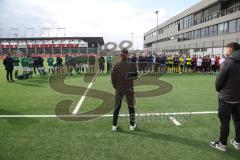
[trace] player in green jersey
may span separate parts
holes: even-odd
[[[15,54],[13,57],[14,63],[12,64],[14,64],[15,78],[16,79],[18,79],[18,77],[19,66],[20,60],[19,59]]]
[[[32,55],[29,55],[27,56],[28,60],[28,68],[29,76],[31,79],[33,75],[33,71],[34,59],[30,56]]]
[[[54,70],[53,63],[54,65],[54,60],[51,55],[51,53],[48,59],[47,58],[48,68],[48,72],[50,75],[52,71],[52,74],[54,74]]]
[[[23,59],[22,57],[21,62],[23,73],[23,79],[26,79],[27,78],[28,66],[28,61],[29,61],[26,55],[23,55]]]
[[[112,70],[112,56],[109,54],[107,57],[107,73],[109,74]]]
[[[96,59],[94,55],[95,54],[91,54],[89,57],[89,65],[90,73],[94,73],[95,71],[95,67]]]

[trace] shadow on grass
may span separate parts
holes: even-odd
[[[7,123],[9,123],[11,125],[16,126],[20,125],[21,126],[27,127],[29,125],[34,124],[39,122],[40,121],[32,118],[12,118],[8,117],[10,118],[0,118],[0,120],[3,119],[7,121]],[[8,111],[6,110],[0,109],[0,115],[23,115],[19,112]]]
[[[26,82],[27,83],[18,81],[16,84],[19,85],[27,86],[34,87],[43,87],[45,86],[40,84],[34,83],[30,82],[32,83]]]
[[[185,137],[179,137],[181,136],[167,134],[154,132],[138,129],[137,130],[133,132],[125,131],[120,128],[119,129],[119,133],[127,134],[135,136],[138,136],[142,138],[147,138],[157,140],[162,140],[171,142],[180,144],[176,147],[181,147],[181,145],[185,145],[202,150],[205,152],[218,154],[226,158],[227,157],[234,159],[240,159],[240,155],[238,151],[236,150],[235,150],[229,146],[228,150],[225,154],[220,151],[215,150],[209,146],[208,142],[196,140],[197,139],[192,139]]]
[[[22,80],[18,80],[17,83],[14,84],[18,84],[26,86],[39,87],[43,87],[47,85],[48,85],[49,81],[48,83],[48,78],[41,79],[39,78],[30,78],[32,79]]]

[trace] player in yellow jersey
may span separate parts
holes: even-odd
[[[173,58],[170,54],[170,56],[168,56],[167,61],[167,68],[168,72],[172,72],[173,70]]]
[[[180,64],[180,69],[179,73],[183,73],[184,69],[184,60],[183,56],[180,56],[179,60]]]
[[[192,65],[191,61],[192,63],[192,59],[189,55],[187,58],[187,63],[186,61],[187,65],[187,71],[188,73],[191,69]]]

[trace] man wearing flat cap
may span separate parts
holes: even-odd
[[[117,126],[117,124],[119,113],[121,106],[123,97],[125,96],[126,98],[127,103],[129,112],[130,120],[130,131],[134,131],[136,127],[135,118],[134,97],[134,95],[133,80],[137,79],[138,74],[137,72],[137,68],[135,63],[128,62],[128,50],[126,49],[122,49],[120,54],[121,60],[117,63],[115,65],[112,72],[111,77],[113,86],[115,90],[115,104],[113,114],[113,124],[112,129],[113,131],[117,131],[118,124]]]

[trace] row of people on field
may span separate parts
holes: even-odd
[[[128,60],[129,62],[133,63],[137,63],[138,69],[140,73],[152,72],[153,71],[162,73],[173,72],[178,72],[176,73],[183,72],[192,72],[211,73],[215,73],[219,71],[220,67],[221,64],[226,60],[225,56],[219,57],[221,56],[209,56],[211,55],[203,56],[197,56],[195,55],[191,57],[189,56],[180,55],[169,56],[165,54],[154,55],[148,54],[150,55],[141,55],[137,57],[136,55],[131,55]]]
[[[103,73],[105,69],[105,64],[107,67],[107,73],[111,73],[112,67],[112,61],[113,57],[111,55],[105,56],[107,57],[101,56],[97,57],[93,55],[87,56],[88,55],[82,56],[78,56],[66,55],[65,59],[66,65],[68,69],[68,74],[69,72],[71,76],[74,69],[79,75],[81,73],[79,72],[84,72],[95,73],[96,69],[96,60],[98,63],[98,67],[101,73]]]
[[[207,55],[207,56],[191,56],[177,55],[171,56],[164,54],[154,55],[148,54],[150,55],[141,55],[137,56],[132,54],[128,59],[129,62],[138,64],[137,65],[139,73],[154,72],[158,73],[159,72],[162,74],[169,72],[174,72],[178,73],[189,72],[214,73],[218,72],[221,64],[225,61],[225,57]],[[26,79],[30,78],[38,73],[43,76],[47,74],[59,74],[64,73],[63,65],[64,63],[63,59],[58,55],[55,59],[51,55],[46,59],[47,63],[47,66],[44,66],[45,59],[40,56],[24,55],[20,58],[15,55],[11,56],[13,60],[13,68],[15,75],[15,79]],[[70,75],[72,75],[74,70],[78,74],[87,72],[91,73],[95,73],[96,57],[95,55],[65,55],[65,63],[67,67],[67,71],[66,72]],[[101,73],[105,72],[105,66],[107,66],[107,74],[111,73],[112,69],[112,65],[113,57],[109,55],[105,57],[103,56],[98,57],[97,61],[99,66],[98,66]],[[23,74],[19,75],[19,70],[22,70]]]
[[[67,69],[68,70],[64,72],[66,72],[70,75],[72,75],[74,70],[77,74],[89,72],[90,73],[95,73],[95,66],[97,57],[93,54],[89,55],[66,55],[65,58],[65,65],[63,60],[64,59],[59,56],[55,57],[54,59],[51,55],[46,59],[40,56],[30,55],[24,55],[20,57],[15,54],[8,54],[5,59],[6,59],[4,63],[9,63],[7,64],[9,72],[7,72],[7,80],[10,81],[12,80],[12,73],[14,70],[15,79],[25,79],[32,78],[34,73],[35,75],[39,73],[39,75],[44,76],[47,74],[63,74],[64,70],[63,66],[66,65]],[[110,73],[112,68],[112,57],[113,56],[109,55],[105,59],[102,55],[98,58],[99,68],[102,73],[104,72],[105,68],[105,62],[107,62],[107,73]],[[43,65],[45,60],[46,60],[47,66]],[[22,73],[23,74],[19,74],[21,69]]]
[[[44,58],[40,56],[24,55],[21,58],[15,55],[11,57],[13,60],[13,69],[15,74],[15,78],[18,79],[25,79],[32,78],[34,73],[35,75],[38,73],[42,76],[46,75],[47,73],[46,69],[44,65]],[[61,57],[59,55],[56,59],[54,63],[54,59],[50,56],[47,60],[48,68],[48,73],[56,73],[54,72],[60,73],[60,71],[64,72],[62,67],[63,61]],[[19,75],[19,71],[22,70],[22,75]]]

